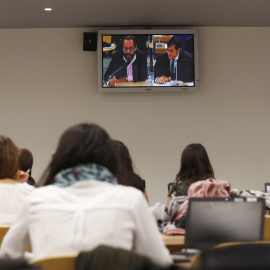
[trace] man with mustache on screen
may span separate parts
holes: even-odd
[[[154,73],[155,83],[162,84],[172,81],[193,82],[194,80],[194,68],[193,55],[183,49],[182,48],[182,44],[180,40],[176,37],[172,37],[167,44],[167,52],[162,53],[161,55],[157,56],[156,61],[154,68]]]
[[[104,82],[108,85],[114,87],[116,83],[121,82],[131,82],[146,81],[147,77],[147,57],[146,53],[139,50],[137,48],[136,38],[132,35],[128,35],[123,38],[123,46],[122,51],[117,52],[112,58],[108,67],[104,75]]]

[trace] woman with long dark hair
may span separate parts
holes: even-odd
[[[175,182],[173,184],[168,194],[168,199],[170,200],[172,194],[175,196],[180,196],[185,195],[186,197],[189,186],[193,183],[200,180],[204,180],[210,178],[214,178],[214,171],[211,164],[206,150],[202,144],[194,143],[189,145],[184,149],[182,153],[181,160],[180,169],[176,176]]]
[[[98,125],[90,124],[79,124],[68,129],[61,137],[54,155],[41,180],[37,189],[30,195],[18,214],[16,221],[8,232],[1,246],[0,257],[5,258],[20,258],[30,246],[36,258],[57,254],[70,253],[78,253],[82,251],[90,251],[101,244],[134,251],[148,257],[158,264],[166,266],[172,263],[169,253],[164,244],[153,217],[149,211],[148,206],[141,192],[133,188],[118,185],[116,177],[117,171],[117,161],[110,138],[106,131]]]
[[[144,194],[148,202],[149,202],[148,197],[146,190],[145,181],[139,175],[134,172],[133,162],[128,149],[124,143],[118,140],[112,140],[112,145],[114,149],[118,162],[118,170],[116,174],[116,177],[118,181],[118,183],[127,186],[132,186],[142,191]]]

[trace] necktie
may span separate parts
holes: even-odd
[[[170,69],[171,75],[174,75],[174,61],[171,61],[171,64]]]
[[[132,67],[132,63],[130,63],[127,67],[127,69],[128,81],[131,82],[133,81],[133,74]]]

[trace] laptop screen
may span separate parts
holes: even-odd
[[[270,183],[265,183],[265,191],[266,193],[270,193]]]
[[[185,247],[204,250],[224,242],[251,241],[255,241],[262,240],[263,235],[263,231],[265,203],[264,199],[260,198],[191,198],[189,201],[189,206],[187,216],[186,236],[185,241]]]

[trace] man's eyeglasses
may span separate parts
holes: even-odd
[[[125,47],[124,46],[123,51],[130,51],[131,52],[135,50],[135,48],[134,47],[130,47],[130,48]]]

